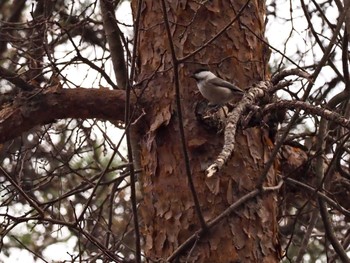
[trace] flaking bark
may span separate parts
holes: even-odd
[[[202,227],[199,221],[187,179],[178,121],[183,121],[192,177],[204,218],[208,222],[219,215],[248,192],[254,191],[259,173],[269,155],[269,147],[262,142],[268,139],[265,132],[258,127],[236,132],[236,152],[219,175],[206,180],[204,171],[213,160],[223,146],[223,136],[207,130],[195,119],[194,110],[196,102],[202,99],[197,92],[196,84],[188,77],[199,64],[210,64],[223,78],[235,80],[242,87],[247,87],[258,80],[265,79],[265,45],[257,40],[254,36],[240,27],[240,20],[260,35],[264,33],[264,2],[235,1],[219,1],[202,3],[189,1],[184,7],[179,1],[165,1],[175,53],[180,62],[178,74],[172,72],[173,59],[170,55],[170,49],[161,6],[158,1],[144,0],[140,23],[140,33],[137,82],[152,78],[144,89],[143,103],[145,114],[140,132],[141,160],[143,171],[140,181],[144,196],[140,209],[143,220],[143,233],[145,237],[144,251],[149,260],[160,261],[170,257],[192,235]],[[278,262],[279,257],[277,243],[276,199],[274,192],[263,195],[258,195],[251,201],[247,201],[234,214],[226,217],[207,233],[199,238],[194,244],[175,256],[172,260],[180,262]],[[179,120],[175,100],[174,79],[179,76],[182,115],[183,120]],[[271,170],[268,175],[266,186],[276,186],[275,171]],[[193,56],[188,55],[210,40],[213,40]],[[241,9],[242,11],[236,23],[231,23]],[[215,61],[222,61],[222,58],[229,58],[215,66]],[[134,14],[136,11],[137,1],[133,1]],[[183,63],[182,58],[186,58],[190,63]],[[247,64],[238,61],[253,61]],[[224,32],[219,34],[225,28]]]

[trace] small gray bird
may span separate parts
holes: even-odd
[[[198,88],[203,97],[209,101],[209,105],[223,105],[237,97],[242,97],[244,93],[241,89],[234,85],[218,77],[210,71],[206,69],[200,69],[195,71],[191,77],[195,79],[197,83]]]

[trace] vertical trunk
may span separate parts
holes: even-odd
[[[167,40],[160,1],[144,0],[140,23],[139,68],[138,80],[149,78],[160,65],[159,71],[146,88],[141,100],[146,113],[141,136],[141,163],[143,167],[142,186],[144,197],[141,207],[144,226],[145,243],[144,250],[147,256],[154,260],[167,258],[191,235],[200,228],[186,176],[185,163],[181,148],[178,125],[179,121],[175,105],[175,93],[169,44]],[[269,154],[271,144],[266,132],[257,127],[238,131],[236,151],[228,164],[218,175],[206,180],[204,171],[220,151],[223,144],[223,135],[207,130],[196,121],[194,110],[196,102],[202,100],[194,82],[188,76],[200,64],[208,65],[213,71],[218,71],[223,78],[236,81],[242,88],[255,81],[265,79],[266,75],[267,58],[265,46],[256,36],[264,38],[264,1],[251,1],[244,10],[241,17],[212,43],[180,65],[179,75],[180,79],[183,116],[192,174],[205,220],[211,220],[243,195],[255,189],[260,173]],[[278,262],[277,244],[276,199],[273,193],[269,193],[248,202],[212,229],[179,257],[179,261],[196,262]],[[246,0],[234,1],[206,1],[201,5],[196,1],[166,1],[168,15],[178,57],[184,57],[208,41],[233,19]],[[268,178],[268,185],[275,184],[275,172],[271,169]],[[134,0],[134,13],[136,5]]]

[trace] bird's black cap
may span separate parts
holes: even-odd
[[[207,68],[201,67],[203,68],[199,68],[194,71],[191,75],[191,76],[189,77],[194,78],[196,79],[195,74],[205,71],[209,71],[209,69]]]

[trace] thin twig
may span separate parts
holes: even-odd
[[[310,30],[317,43],[322,51],[323,52],[325,53],[326,50],[322,44],[321,40],[319,38],[319,34],[315,31],[310,15],[308,11],[304,0],[301,0],[301,5],[304,13],[304,17],[305,17],[309,26],[309,30]],[[335,66],[332,60],[328,60],[328,62],[329,66],[333,69],[337,76],[338,76],[343,80],[345,79],[338,69],[337,66]]]
[[[326,234],[327,237],[336,252],[340,258],[344,263],[349,263],[350,261],[350,260],[346,252],[338,240],[334,232],[334,230],[332,224],[325,202],[320,198],[318,199],[319,203],[320,211],[325,230]]]
[[[141,263],[141,237],[140,233],[137,207],[136,188],[136,178],[134,161],[133,150],[133,144],[132,139],[136,141],[136,138],[131,138],[131,131],[132,127],[130,125],[132,121],[130,114],[130,97],[132,88],[131,83],[133,79],[135,67],[136,67],[136,59],[138,43],[139,25],[140,21],[142,0],[138,0],[137,11],[135,25],[135,36],[133,46],[132,60],[131,69],[131,75],[130,80],[126,82],[126,90],[125,113],[125,122],[127,125],[126,134],[128,157],[129,161],[132,165],[130,168],[130,175],[131,195],[131,199],[133,215],[133,220],[135,232],[135,255],[137,263]]]
[[[272,164],[273,164],[279,150],[288,134],[290,130],[294,125],[300,113],[300,109],[297,110],[291,119],[284,132],[276,144],[270,157],[268,161],[265,165],[264,171],[261,176],[260,180],[260,184],[262,185]],[[346,14],[347,13],[343,11],[338,20],[337,26],[335,30],[328,46],[325,50],[323,56],[318,64],[318,65],[312,75],[312,79],[315,80],[321,71],[329,57],[334,45],[335,45],[337,36],[340,30],[345,19]],[[310,81],[308,85],[304,94],[301,102],[306,100],[310,93],[313,86],[313,81]],[[345,10],[349,7],[350,1],[349,1]]]
[[[278,49],[274,47],[266,40],[258,35],[249,27],[242,22],[240,23],[251,32],[258,40],[262,42],[267,46],[279,54],[284,58],[287,60],[296,67],[300,69],[300,70],[304,70],[303,68],[298,65],[298,64],[294,62],[295,61],[287,56],[286,56],[285,52],[283,52]]]
[[[262,185],[266,178],[267,174],[275,159],[283,142],[287,136],[290,130],[294,125],[300,113],[300,109],[297,110],[291,119],[285,130],[282,135],[276,143],[274,148],[271,154],[269,159],[265,165],[264,169],[259,180],[259,184]],[[324,54],[321,60],[312,75],[313,80],[315,80],[328,59],[332,49],[336,41],[337,36],[345,19],[345,12],[343,12],[339,18],[337,26],[332,37],[328,46],[324,52]],[[313,81],[310,81],[303,96],[302,101],[305,101],[308,97],[311,91],[313,85]],[[349,7],[350,0],[347,5]]]
[[[7,173],[5,169],[1,166],[0,165],[0,170],[1,170],[3,174],[6,178],[13,186],[18,192],[30,205],[32,207],[38,212],[41,217],[44,217],[44,211],[39,207],[38,202],[27,195],[23,190],[12,177],[12,176]]]
[[[13,72],[12,72],[5,68],[1,66],[0,67],[0,77],[7,80],[8,81],[13,84],[20,89],[26,91],[30,91],[35,89],[35,87],[31,85],[21,78],[20,79],[19,75]]]
[[[230,27],[235,23],[242,14],[245,9],[248,5],[250,1],[251,0],[247,0],[247,1],[240,9],[235,17],[224,27],[215,35],[209,40],[202,45],[194,51],[184,57],[180,58],[177,59],[180,64],[196,54],[202,50],[214,41],[224,33]]]
[[[134,83],[135,70],[136,66],[137,54],[138,43],[139,35],[140,31],[139,33],[140,22],[141,12],[143,0],[138,0],[137,3],[137,8],[136,19],[134,25],[135,26],[134,33],[133,48],[131,60],[130,77],[130,82]]]
[[[84,215],[86,211],[90,205],[93,198],[94,197],[98,187],[99,187],[102,180],[107,173],[108,168],[109,168],[112,163],[117,152],[118,151],[114,150],[112,156],[111,156],[107,165],[100,175],[100,176],[95,185],[89,197],[84,205],[80,214],[77,218],[76,224],[78,225],[79,221],[83,220],[84,219]]]
[[[50,263],[44,259],[40,254],[35,251],[31,249],[16,237],[17,236],[11,235],[12,238],[16,240],[19,244],[31,253],[43,261],[47,263]]]
[[[304,183],[298,181],[291,178],[284,178],[284,180],[287,184],[291,184],[299,186],[313,193],[316,193],[318,197],[318,198],[322,198],[324,200],[330,205],[334,208],[338,210],[346,216],[350,217],[350,210],[348,210],[342,206],[337,202],[332,199],[323,193],[319,191],[315,188]]]
[[[332,222],[329,216],[328,211],[326,204],[322,198],[318,198],[319,208],[320,208],[320,212],[327,237],[330,242],[340,258],[343,262],[348,263],[350,262],[350,260],[346,252],[338,240],[335,234],[333,229]],[[318,146],[316,150],[321,154],[316,159],[315,172],[318,184],[322,188],[324,177],[324,160],[325,140],[327,132],[328,122],[325,118],[322,118],[320,123],[318,132],[317,137],[317,146]],[[339,18],[337,27],[340,30],[342,23],[345,19],[347,11],[350,6],[350,1],[347,1],[343,11]],[[332,39],[336,40],[335,39],[338,33],[335,29]],[[323,61],[325,57],[324,55]]]
[[[308,113],[320,116],[326,119],[336,123],[341,126],[346,128],[350,128],[350,120],[346,118],[338,113],[327,109],[327,108],[316,106],[310,105],[309,103],[302,101],[298,101],[280,100],[280,101],[269,104],[266,105],[262,110],[263,114],[274,111],[277,109],[293,109],[302,110]]]
[[[93,69],[100,73],[111,86],[114,89],[119,89],[118,87],[111,79],[103,69],[96,65],[88,59],[81,55],[81,54],[78,48],[72,38],[69,32],[57,22],[55,25],[59,26],[65,33],[73,46],[76,52],[77,59],[81,60],[81,61],[89,66]]]
[[[261,189],[256,189],[248,193],[240,198],[215,218],[207,223],[208,230],[217,225],[221,221],[232,213],[237,209],[260,194],[268,192],[275,191],[279,190],[283,183],[284,182],[280,182],[277,186],[269,187],[265,187]],[[170,262],[174,260],[181,254],[191,246],[192,246],[195,241],[203,237],[207,232],[202,229],[200,229],[193,234],[184,242],[167,258],[167,262]]]
[[[319,212],[315,207],[314,209],[311,216],[311,217],[307,230],[304,235],[303,239],[301,243],[299,251],[297,256],[295,262],[300,263],[304,262],[302,260],[307,248],[308,243],[310,239],[312,232],[318,220]]]
[[[207,227],[201,211],[200,205],[196,191],[193,181],[191,172],[191,168],[188,154],[187,150],[186,141],[183,123],[183,118],[181,106],[180,84],[179,83],[178,69],[179,61],[176,56],[176,53],[173,41],[166,9],[165,1],[161,0],[164,21],[168,39],[171,51],[172,62],[174,69],[174,76],[175,92],[179,126],[181,140],[181,144],[185,162],[186,172],[192,196],[194,201],[195,207],[196,212],[202,228],[204,231]]]

